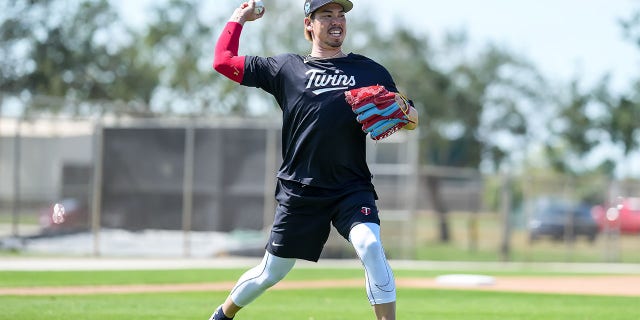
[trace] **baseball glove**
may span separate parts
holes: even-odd
[[[362,124],[362,129],[365,133],[369,133],[372,140],[379,140],[388,137],[402,128],[409,123],[414,123],[409,118],[409,109],[411,104],[405,97],[400,94],[388,91],[384,86],[377,85],[349,90],[345,92],[346,101],[351,107],[353,112],[357,115],[356,120]]]

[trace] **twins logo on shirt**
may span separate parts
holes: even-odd
[[[349,76],[345,74],[340,70],[335,70],[333,74],[329,74],[330,70],[311,69],[305,73],[309,76],[306,87],[308,89],[313,89],[312,92],[317,95],[324,93],[333,91],[346,90],[351,86],[356,86],[356,81],[354,76]]]
[[[367,216],[371,214],[372,212],[371,208],[367,207],[362,207],[360,211],[363,214]]]

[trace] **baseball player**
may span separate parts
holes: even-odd
[[[282,144],[283,162],[277,174],[276,198],[277,207],[265,254],[260,264],[242,275],[224,303],[216,309],[210,320],[232,319],[244,307],[286,276],[298,259],[317,261],[333,225],[339,233],[352,244],[364,267],[366,291],[378,319],[395,320],[396,294],[394,276],[386,258],[380,236],[380,222],[376,205],[377,197],[366,160],[366,135],[345,98],[345,92],[350,89],[376,85],[382,85],[391,92],[398,92],[390,74],[383,66],[364,56],[341,51],[347,32],[346,13],[354,7],[350,0],[305,0],[304,5],[304,35],[312,43],[311,51],[308,55],[284,54],[268,57],[238,55],[240,34],[246,22],[257,20],[265,14],[265,10],[255,10],[255,0],[249,0],[236,9],[219,37],[215,50],[214,69],[230,79],[242,85],[260,88],[274,96],[283,113]]]

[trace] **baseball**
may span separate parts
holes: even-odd
[[[260,15],[264,10],[263,0],[256,0],[254,3],[254,12],[256,15]]]

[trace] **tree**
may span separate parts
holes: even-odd
[[[623,93],[615,93],[610,87],[610,75],[604,75],[599,83],[592,88],[581,88],[579,79],[574,79],[563,94],[558,95],[555,102],[557,112],[554,120],[549,122],[549,129],[553,133],[546,142],[547,154],[551,164],[556,171],[574,176],[578,176],[599,173],[612,178],[619,163],[619,154],[626,158],[640,147],[640,88],[640,79],[631,84],[631,91]],[[628,40],[640,47],[640,10],[629,18],[620,22],[621,26]],[[608,156],[602,157],[594,164],[588,165],[584,160],[605,146],[609,149],[617,150],[620,152],[608,152]]]
[[[195,115],[214,114],[245,113],[243,109],[246,105],[241,98],[243,90],[234,90],[232,85],[220,77],[215,77],[212,68],[215,34],[217,30],[213,26],[225,23],[222,16],[209,17],[203,14],[206,10],[206,1],[195,0],[183,1],[172,0],[168,2],[155,4],[150,10],[148,25],[137,35],[140,40],[137,49],[160,70],[156,91],[157,95],[153,101],[154,108],[165,115],[174,113]]]
[[[640,8],[634,13],[633,13],[627,18],[620,21],[620,25],[624,33],[626,38],[640,48]]]
[[[513,156],[522,152],[522,146],[533,137],[529,125],[529,117],[544,104],[544,81],[533,65],[506,50],[490,45],[478,53],[469,54],[468,39],[465,33],[451,33],[444,48],[432,49],[428,40],[425,36],[402,27],[395,30],[390,38],[375,32],[362,35],[363,50],[370,52],[394,73],[398,88],[412,98],[422,116],[420,120],[422,160],[424,164],[444,166],[478,168],[482,165],[496,169],[502,165],[513,161]],[[427,188],[439,220],[439,239],[444,242],[451,240],[446,216],[448,211],[440,190],[441,177],[427,176]],[[357,30],[375,30],[374,23],[365,21],[365,25],[359,26]],[[437,51],[442,52],[441,56],[437,55]]]
[[[3,44],[1,50],[6,59],[0,63],[2,78],[0,82],[0,91],[30,99],[31,103],[26,108],[25,113],[39,110],[58,111],[67,107],[75,112],[101,113],[105,110],[94,110],[80,111],[78,101],[92,100],[97,101],[115,100],[136,101],[142,106],[143,112],[147,109],[158,79],[158,69],[142,57],[129,40],[134,36],[119,20],[116,13],[106,0],[92,1],[82,1],[71,6],[67,1],[53,0],[33,2],[34,1],[11,1],[3,6],[6,15],[2,21],[0,40]],[[39,95],[61,98],[58,103],[37,103]]]
[[[610,120],[610,129],[613,133],[614,140],[623,143],[625,155],[629,155],[633,150],[637,151],[640,146],[640,116],[640,75],[633,85],[630,92],[618,98],[617,102],[613,108],[614,112]],[[628,39],[631,41],[640,49],[640,7],[632,17],[627,20],[622,22],[622,27]],[[611,101],[604,101],[610,103]]]

